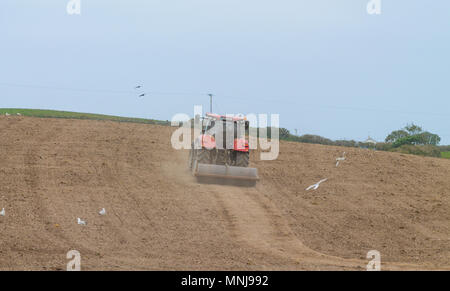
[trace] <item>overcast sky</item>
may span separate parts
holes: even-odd
[[[183,112],[192,115],[195,103],[209,108],[207,92],[215,94],[214,111],[221,113],[279,113],[281,126],[299,134],[312,133],[335,139],[365,140],[369,134],[380,142],[391,131],[413,122],[442,136],[444,144],[450,144],[450,0],[382,0],[382,15],[369,15],[366,10],[367,0],[141,0],[114,1],[100,0],[81,0],[81,15],[67,15],[66,8],[67,0],[1,0],[0,5],[0,107],[43,108],[170,120],[174,114]],[[137,96],[143,91],[152,92],[141,99]],[[134,90],[136,85],[145,85],[143,90]]]

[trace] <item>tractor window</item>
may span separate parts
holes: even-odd
[[[244,122],[240,121],[238,122],[234,122],[234,126],[235,138],[245,138],[248,134],[248,129],[247,122]]]
[[[209,121],[208,122],[205,129],[206,132],[210,132],[213,127],[214,129],[215,123],[215,121],[211,120]]]

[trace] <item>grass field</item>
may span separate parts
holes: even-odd
[[[441,152],[442,159],[443,158],[445,158],[450,159],[450,151],[446,151],[448,152]]]
[[[97,114],[83,113],[72,112],[66,111],[46,110],[36,109],[20,109],[4,108],[0,108],[0,115],[4,115],[7,113],[11,115],[17,115],[18,113],[24,116],[36,117],[43,118],[54,118],[77,119],[100,120],[123,122],[143,123],[148,124],[170,125],[170,122],[150,119],[136,118],[123,117],[108,115]]]

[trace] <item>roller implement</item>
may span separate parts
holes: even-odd
[[[248,140],[249,132],[249,123],[245,117],[232,117],[207,113],[202,122],[202,131],[192,144],[189,157],[189,167],[195,177],[202,181],[208,181],[219,182],[228,181],[243,182],[247,185],[255,185],[259,179],[257,168],[249,168],[249,155],[250,153]]]

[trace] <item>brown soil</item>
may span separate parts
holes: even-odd
[[[75,249],[81,252],[82,270],[364,270],[368,262],[366,255],[369,250],[380,250],[383,269],[450,269],[450,160],[428,158],[358,149],[282,142],[280,157],[274,161],[258,161],[258,152],[252,153],[252,165],[259,169],[261,180],[255,188],[199,184],[186,171],[186,153],[173,150],[170,144],[171,128],[140,124],[58,119],[42,119],[11,116],[0,118],[0,209],[5,208],[6,216],[0,216],[0,270],[66,270],[66,252]],[[307,187],[324,178],[329,178],[317,190],[305,191]],[[335,159],[347,151],[347,159],[336,168]],[[87,226],[77,225],[77,216],[87,221]],[[97,211],[105,207],[108,215],[100,216]]]

